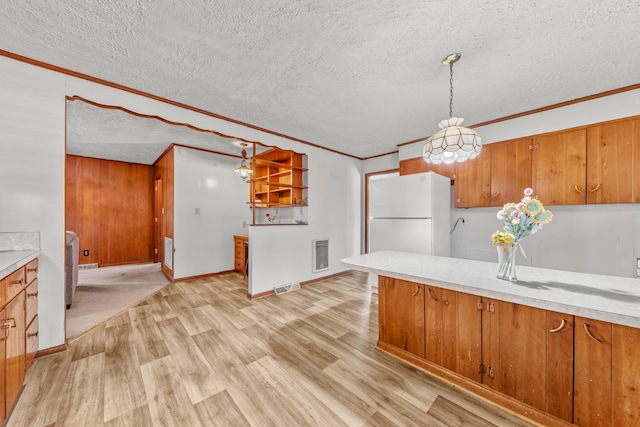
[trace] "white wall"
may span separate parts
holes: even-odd
[[[253,227],[252,240],[256,289],[272,289],[268,276],[277,275],[279,280],[305,280],[319,276],[310,274],[311,253],[310,238],[330,237],[330,269],[322,275],[344,270],[338,259],[359,254],[361,218],[361,161],[309,146],[253,129],[81,79],[61,74],[0,56],[0,181],[0,199],[5,207],[0,214],[0,231],[41,231],[41,255],[39,312],[41,328],[40,349],[64,344],[64,173],[65,137],[65,96],[79,96],[101,104],[121,106],[137,113],[159,116],[172,121],[190,124],[194,126],[309,154],[309,226]],[[189,267],[177,275],[187,275],[202,270],[201,266],[187,264],[181,257],[180,235],[176,235],[176,269],[181,264]],[[176,232],[186,235],[194,232],[186,220],[178,220]],[[282,255],[276,259],[266,261],[276,250]],[[234,253],[231,240],[226,257]],[[205,193],[189,197],[191,202]],[[279,277],[283,271],[289,272],[286,278]]]
[[[40,231],[41,252],[39,263],[39,296],[40,348],[52,347],[64,343],[64,284],[63,280],[65,235],[64,231],[64,161],[65,109],[64,76],[33,67],[27,66],[0,56],[0,143],[0,200],[2,204],[0,211],[0,232]]]
[[[202,151],[180,147],[175,149],[174,164],[174,279],[190,277],[234,269],[234,234],[248,234],[247,229],[243,227],[243,222],[250,223],[252,215],[247,204],[249,193],[249,185],[233,170],[240,165],[240,159]]]
[[[633,225],[632,217],[640,212],[640,205],[636,204],[612,205],[546,206],[554,213],[554,220],[540,231],[522,242],[526,255],[518,254],[516,263],[541,267],[599,274],[634,277],[636,260],[640,255],[633,247]],[[640,115],[640,90],[633,90],[535,114],[476,128],[485,144],[626,117]],[[451,237],[451,253],[453,257],[492,261],[496,260],[497,256],[490,240],[491,233],[502,228],[503,224],[495,217],[499,208],[473,208],[469,209],[452,209],[451,224],[461,217],[465,219],[465,223],[460,222]],[[421,156],[423,142],[400,147],[399,159],[406,159]]]
[[[340,263],[340,259],[360,254],[362,213],[361,209],[362,191],[362,161],[312,147],[305,147],[304,153],[308,154],[308,192],[309,196],[308,225],[279,225],[250,227],[249,233],[250,249],[249,268],[250,294],[254,295],[270,291],[276,286],[288,283],[306,281],[348,270],[346,266]],[[312,274],[312,240],[329,238],[329,270]]]

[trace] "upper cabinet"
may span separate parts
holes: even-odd
[[[250,205],[254,207],[254,224],[306,224],[306,208],[308,204],[307,169],[307,156],[287,150],[273,148],[256,155],[251,159],[251,167],[253,171],[250,182]],[[301,208],[294,211],[289,208]]]
[[[589,127],[587,131],[587,200],[589,204],[614,203],[640,203],[640,119],[633,119],[608,123]]]
[[[501,206],[510,202],[517,203],[522,197],[524,188],[531,187],[534,191],[534,195],[546,205],[560,205],[640,203],[640,117],[633,117],[573,129],[484,145],[480,154],[476,159],[451,165],[428,165],[421,158],[409,159],[400,162],[400,174],[406,174],[433,171],[454,179],[455,208]]]
[[[542,135],[533,138],[532,163],[532,187],[534,191],[534,195],[546,205],[570,205],[586,203],[586,128],[572,131]],[[513,201],[521,200],[521,196]]]
[[[456,208],[475,207],[485,207],[490,206],[491,184],[491,145],[482,146],[482,150],[478,158],[461,163],[454,164],[456,169],[454,191]]]
[[[496,206],[501,207],[506,203],[521,200],[524,189],[532,186],[532,138],[524,138],[515,140],[495,143],[490,145],[491,149],[491,206]]]
[[[455,177],[455,164],[440,164],[438,165],[426,163],[422,157],[409,159],[400,161],[399,174],[404,175],[428,172],[433,172],[442,176],[449,177],[452,181]]]

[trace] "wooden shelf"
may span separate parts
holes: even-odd
[[[250,203],[251,207],[261,208],[303,207],[308,205],[304,202],[307,198],[306,174],[308,170],[304,165],[305,161],[304,155],[285,150],[273,149],[255,156],[251,161],[251,166],[253,170],[253,177],[249,180],[250,186]]]

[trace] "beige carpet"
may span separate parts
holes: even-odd
[[[167,285],[171,281],[160,271],[160,263],[147,263],[122,266],[118,266],[79,270],[78,283],[73,301],[70,308],[66,312],[67,319],[66,328],[67,339],[75,338],[123,311],[135,305],[158,290]]]

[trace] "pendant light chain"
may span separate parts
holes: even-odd
[[[453,62],[452,60],[449,64],[450,68],[450,95],[449,114],[449,118],[453,117],[452,111],[453,101]]]

